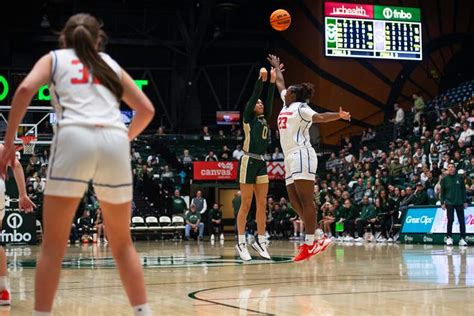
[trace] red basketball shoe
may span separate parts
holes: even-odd
[[[294,261],[296,262],[308,259],[314,255],[315,255],[320,252],[321,247],[319,246],[318,241],[314,241],[312,245],[307,245],[306,243],[302,244],[299,248],[299,253],[297,254],[293,260]]]
[[[330,239],[325,236],[324,237],[318,240],[318,245],[319,251],[317,253],[323,252],[323,251],[327,250],[332,243],[333,245],[333,240]]]
[[[0,292],[0,306],[10,305],[11,303],[10,294],[8,290],[5,289]]]

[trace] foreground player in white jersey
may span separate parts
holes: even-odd
[[[32,212],[36,205],[31,201],[27,195],[24,173],[23,169],[19,161],[15,159],[12,169],[13,169],[13,173],[17,186],[19,194],[19,209],[23,210],[27,213]],[[0,306],[6,305],[10,305],[11,301],[10,295],[7,283],[7,262],[4,247],[0,246]],[[2,222],[5,216],[5,192],[6,188],[4,179],[0,176],[0,229],[2,226]],[[0,144],[0,158],[3,152],[4,146]]]
[[[129,158],[130,146],[129,142],[142,132],[153,118],[154,108],[150,101],[140,90],[129,75],[109,56],[98,52],[101,24],[93,17],[87,14],[76,14],[69,19],[61,33],[60,41],[64,49],[53,51],[40,59],[18,88],[13,99],[5,142],[5,149],[0,161],[0,172],[5,173],[6,166],[13,164],[15,157],[13,142],[15,132],[32,98],[41,85],[49,82],[53,102],[58,118],[52,147],[44,201],[44,235],[35,278],[35,315],[50,315],[59,280],[62,260],[66,250],[71,224],[80,200],[87,189],[89,181],[93,181],[107,227],[109,242],[122,281],[135,315],[152,315],[147,300],[142,267],[132,242],[129,228],[132,194],[132,178]],[[122,122],[119,107],[121,99],[137,112],[128,130]]]
[[[301,247],[293,261],[305,260],[327,248],[331,241],[325,237],[315,242],[314,234],[316,226],[316,212],[313,200],[313,194],[318,161],[315,151],[310,142],[309,129],[313,123],[322,123],[334,121],[341,119],[350,120],[350,114],[340,108],[339,112],[318,113],[311,109],[308,104],[314,92],[314,88],[312,84],[305,83],[292,85],[286,89],[282,72],[279,69],[280,62],[279,58],[273,55],[269,55],[268,59],[271,65],[275,68],[277,73],[276,84],[282,98],[284,105],[278,117],[278,126],[281,144],[285,159],[286,186],[291,203],[295,210],[303,220],[306,233],[305,243]]]

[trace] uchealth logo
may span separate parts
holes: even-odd
[[[11,229],[11,232],[6,232],[6,230],[2,230],[0,233],[0,241],[4,243],[13,242],[24,242],[26,243],[32,240],[32,233],[21,233],[17,230],[22,227],[23,223],[23,219],[21,215],[17,213],[12,213],[7,216],[6,223]]]

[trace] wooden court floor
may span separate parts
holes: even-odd
[[[274,258],[273,262],[258,260],[244,264],[235,257],[232,240],[212,245],[208,242],[160,242],[138,242],[136,246],[142,259],[150,302],[155,315],[379,315],[474,315],[474,248],[462,249],[455,247],[412,245],[336,244],[324,253],[302,263],[292,263],[291,258],[296,253],[297,244],[285,241],[276,241],[271,245],[270,252]],[[61,282],[53,315],[132,315],[111,258],[110,248],[102,245],[71,246],[65,259]],[[12,307],[0,309],[0,315],[31,315],[33,303],[33,281],[35,261],[39,247],[7,247],[12,295]]]

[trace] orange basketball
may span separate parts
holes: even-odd
[[[286,10],[282,9],[278,9],[273,12],[270,17],[270,23],[273,29],[277,30],[278,31],[283,31],[287,29],[290,26],[291,22],[291,17],[289,13]]]

